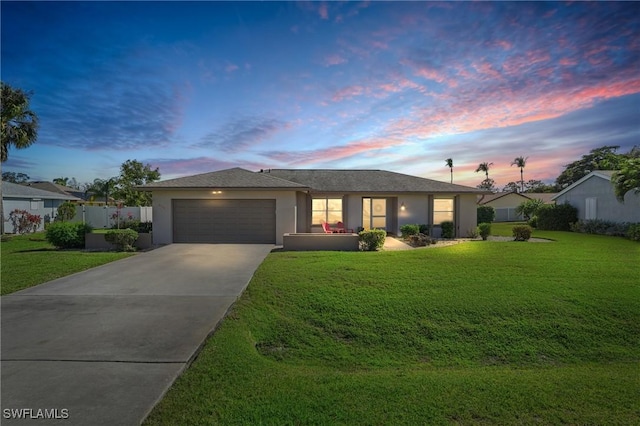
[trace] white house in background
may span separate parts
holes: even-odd
[[[614,171],[606,171],[598,170],[592,172],[557,194],[553,198],[557,204],[569,203],[578,209],[578,220],[590,220],[597,219],[621,223],[622,222],[640,223],[640,194],[635,194],[633,190],[626,193],[623,202],[618,201],[615,195],[613,185],[611,181]]]
[[[516,208],[525,201],[538,199],[547,204],[556,204],[552,199],[555,193],[528,193],[506,192],[490,194],[482,195],[478,197],[478,206],[484,205],[494,207],[496,215],[494,222],[503,222],[518,221],[525,220],[523,216],[516,213]]]
[[[283,244],[283,234],[288,233],[322,232],[322,221],[332,224],[342,221],[347,229],[378,228],[397,234],[403,224],[433,224],[435,237],[440,233],[442,221],[453,221],[457,236],[466,236],[469,231],[475,229],[477,216],[476,197],[486,192],[474,188],[381,170],[303,170],[277,169],[253,172],[239,168],[225,170],[152,183],[139,188],[153,192],[154,245],[181,242],[258,243]]]
[[[15,184],[9,182],[3,181],[1,185],[4,221],[4,231],[9,234],[14,232],[13,226],[9,220],[9,215],[14,209],[25,210],[32,214],[41,216],[43,220],[38,230],[44,229],[44,224],[53,221],[57,213],[57,208],[66,201],[80,201],[80,199],[74,196],[51,192],[23,185]]]

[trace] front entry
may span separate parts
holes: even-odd
[[[362,221],[364,229],[372,229],[374,228],[386,230],[387,225],[386,220],[387,204],[387,200],[383,198],[363,198],[362,209],[363,214]]]

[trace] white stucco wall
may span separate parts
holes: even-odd
[[[457,237],[466,237],[471,230],[475,230],[477,226],[477,196],[474,194],[464,194],[458,196],[456,205],[457,209],[456,214],[456,233]]]
[[[153,244],[169,244],[173,242],[172,200],[177,199],[276,199],[276,244],[283,245],[283,233],[296,233],[296,191],[224,191],[220,194],[213,194],[208,190],[154,190],[153,195]]]
[[[57,214],[57,207],[62,204],[65,200],[37,199],[32,200],[28,199],[8,198],[3,198],[3,211],[5,220],[4,223],[4,231],[7,233],[13,233],[14,229],[12,223],[8,220],[11,212],[16,209],[21,210],[25,210],[31,214],[37,215],[41,216],[42,221],[37,231],[43,231],[45,223],[52,222]]]
[[[596,198],[596,219],[605,220],[615,222],[632,222],[636,223],[640,222],[640,194],[635,194],[630,190],[625,196],[624,203],[620,203],[615,196],[612,184],[609,180],[594,175],[570,190],[556,198],[556,204],[562,204],[566,202],[570,204],[578,209],[578,219],[585,220],[586,206],[586,198]]]

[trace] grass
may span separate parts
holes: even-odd
[[[193,424],[569,424],[638,424],[640,412],[637,408],[640,322],[640,293],[637,277],[640,244],[619,238],[558,232],[536,232],[533,236],[554,239],[553,243],[472,242],[434,249],[377,253],[283,252],[270,254],[217,332],[207,342],[199,356],[147,419],[146,425]],[[509,236],[512,224],[496,226],[495,231]]]
[[[131,253],[101,252],[87,252],[80,250],[58,250],[46,241],[43,233],[32,234],[10,237],[0,243],[1,257],[1,281],[0,294],[5,295],[55,279],[123,258],[131,255]]]

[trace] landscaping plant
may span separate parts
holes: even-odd
[[[547,205],[543,205],[538,208],[536,212],[537,220],[537,227],[539,230],[562,231],[569,231],[572,223],[578,222],[577,209],[571,205],[564,203],[566,204]]]
[[[386,231],[378,229],[360,231],[359,236],[360,246],[361,250],[366,251],[376,251],[383,247],[385,241],[386,235]]]
[[[76,205],[70,202],[65,202],[57,208],[57,213],[56,220],[64,222],[72,220],[75,216],[76,212]]]
[[[42,222],[41,216],[32,214],[25,210],[14,209],[16,210],[11,211],[9,215],[9,220],[12,224],[14,229],[14,233],[21,234],[32,233],[36,232],[39,226]]]
[[[478,225],[479,233],[480,237],[481,235],[482,240],[487,240],[488,237],[491,233],[491,224],[489,223],[481,223]]]
[[[517,225],[519,226],[514,226],[512,230],[514,239],[516,241],[528,241],[530,238],[532,233],[532,229],[530,226],[526,225]]]
[[[108,230],[104,237],[106,241],[116,245],[119,251],[135,251],[135,247],[133,245],[138,237],[138,232],[131,229],[116,229],[116,230]]]
[[[89,225],[78,222],[74,223],[66,222],[53,222],[48,225],[45,234],[47,242],[48,241],[57,248],[67,249],[74,248],[85,248],[85,234],[90,233],[93,228]]]
[[[495,209],[491,206],[484,205],[477,207],[477,223],[492,223],[495,219]]]
[[[446,222],[442,222],[441,227],[442,232],[441,236],[446,239],[450,239],[454,237],[454,223],[451,221],[444,221]]]
[[[401,234],[402,238],[406,238],[412,235],[418,234],[420,232],[420,228],[419,225],[415,224],[405,224],[400,227]]]

